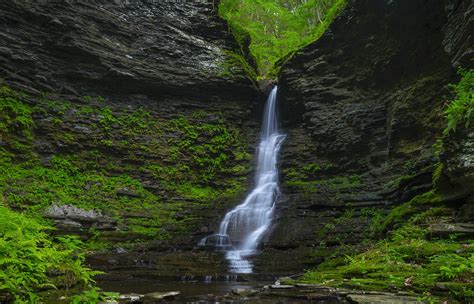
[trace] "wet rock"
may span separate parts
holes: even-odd
[[[446,237],[450,235],[456,233],[462,234],[468,238],[474,236],[474,223],[436,223],[438,224],[433,224],[429,227],[428,231],[431,236]]]
[[[269,80],[265,79],[267,80],[262,80],[258,81],[259,90],[265,95],[269,95],[272,89],[277,83],[275,80]]]
[[[334,303],[335,304],[345,303],[344,298],[340,296],[337,294],[327,294],[315,293],[311,293],[304,296],[306,299],[312,302],[319,303],[330,304]]]
[[[7,303],[8,303],[14,300],[14,296],[7,293],[0,293],[0,301]]]
[[[237,289],[232,289],[232,294],[244,297],[247,297],[255,295],[259,292],[259,290],[246,288],[235,288]]]
[[[467,203],[464,211],[466,220],[471,220],[474,213],[474,186],[474,125],[472,124],[467,128],[461,124],[456,130],[443,138],[443,151],[441,155],[441,160],[443,164],[443,169],[439,187],[442,193],[448,196],[458,196],[458,203],[462,197]],[[443,184],[448,183],[448,186]]]
[[[173,291],[169,292],[157,292],[149,293],[145,294],[143,300],[146,302],[152,301],[169,300],[174,298],[180,295],[180,292],[178,291]]]
[[[140,302],[144,297],[144,295],[142,294],[131,293],[127,294],[120,294],[119,297],[120,302],[131,303],[136,302]]]
[[[83,226],[80,223],[75,221],[69,220],[65,219],[67,220],[57,222],[57,226],[63,228],[61,229],[72,230],[79,229]]]
[[[128,252],[126,249],[119,247],[115,249],[115,252],[119,254],[123,254]]]
[[[418,301],[416,297],[404,296],[393,295],[379,294],[380,295],[374,294],[367,295],[355,294],[350,294],[346,296],[350,303],[365,304],[371,304],[375,303],[384,304],[422,304],[424,301]]]
[[[124,188],[118,189],[116,191],[118,195],[120,195],[127,196],[133,198],[137,198],[141,196],[138,194],[132,189],[125,187]]]
[[[296,287],[292,285],[284,285],[278,284],[280,285],[269,285],[269,288],[272,289],[292,289]]]
[[[107,262],[109,265],[119,265],[119,261],[116,259],[108,259]]]

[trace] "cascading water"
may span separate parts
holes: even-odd
[[[199,244],[203,246],[208,245],[213,245],[226,251],[226,257],[230,265],[230,271],[236,273],[251,273],[253,266],[247,257],[255,253],[258,245],[264,234],[270,226],[272,220],[276,200],[279,190],[278,172],[276,167],[278,154],[281,145],[285,137],[285,135],[279,133],[276,111],[277,93],[277,87],[275,86],[269,96],[265,107],[262,128],[261,139],[258,152],[258,164],[255,187],[242,203],[227,213],[221,223],[217,234],[202,239]]]

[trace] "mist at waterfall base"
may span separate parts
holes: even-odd
[[[247,258],[255,253],[262,238],[271,225],[276,201],[279,191],[278,171],[276,166],[278,153],[285,136],[279,133],[276,107],[277,99],[277,86],[272,89],[265,105],[261,135],[258,151],[258,165],[257,169],[255,187],[242,203],[227,213],[220,224],[218,233],[204,238],[199,242],[200,246],[214,245],[218,250],[226,250],[226,258],[229,263],[229,271],[235,273],[252,273],[253,265]]]

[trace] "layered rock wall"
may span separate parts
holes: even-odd
[[[223,21],[218,16],[214,1],[173,2],[169,1],[98,1],[1,1],[0,6],[0,80],[14,91],[2,90],[2,100],[18,99],[33,121],[24,132],[19,130],[13,105],[1,118],[14,121],[2,135],[1,149],[15,160],[13,166],[26,166],[29,160],[31,171],[51,170],[45,175],[66,174],[77,183],[57,185],[57,179],[26,174],[27,167],[4,168],[25,173],[5,182],[1,189],[8,205],[18,209],[68,204],[76,205],[84,209],[96,209],[118,220],[115,227],[102,233],[99,225],[86,226],[69,221],[69,227],[89,237],[98,230],[112,247],[154,241],[156,247],[163,243],[190,248],[203,236],[211,232],[226,209],[237,203],[246,190],[251,170],[259,118],[256,112],[261,97],[240,66],[230,59],[227,52],[239,52],[238,47]],[[16,195],[29,198],[18,202],[11,198]],[[68,165],[75,169],[63,171]],[[21,189],[22,182],[30,185]]]
[[[441,136],[445,123],[442,118],[442,108],[452,96],[446,84],[457,81],[456,65],[462,62],[466,68],[472,65],[472,2],[468,1],[437,1],[433,2],[413,1],[350,1],[343,13],[338,17],[321,39],[299,51],[283,66],[279,84],[279,98],[284,131],[288,134],[281,156],[283,194],[278,206],[278,216],[272,236],[267,240],[265,254],[257,261],[262,269],[285,269],[296,264],[303,268],[313,265],[328,257],[348,253],[363,248],[382,233],[376,225],[392,208],[432,188],[432,173],[439,159],[433,145]]]

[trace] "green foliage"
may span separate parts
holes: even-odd
[[[2,87],[0,91],[0,113],[1,117],[0,124],[0,131],[3,135],[8,132],[24,131],[28,132],[23,135],[30,136],[28,131],[33,125],[33,121],[31,116],[32,112],[30,107],[19,99],[23,96],[20,94],[15,94],[12,90],[7,87]]]
[[[426,226],[433,222],[439,221],[440,216],[448,216],[452,214],[451,210],[443,206],[431,207],[440,203],[440,197],[433,191],[429,191],[391,210],[388,215],[384,216],[369,208],[360,211],[362,216],[374,216],[371,229],[372,233],[384,231],[398,223],[399,228],[391,232],[389,237],[376,243],[364,252],[347,256],[343,259],[339,258],[331,258],[326,260],[315,269],[307,272],[301,281],[339,287],[347,287],[374,290],[394,289],[412,291],[419,293],[430,291],[441,282],[450,293],[450,297],[469,302],[474,300],[474,295],[470,291],[472,287],[471,281],[474,264],[474,243],[470,240],[464,243],[457,241],[454,235],[449,240],[435,239],[427,239],[428,233]]]
[[[384,232],[389,228],[395,225],[403,222],[420,211],[420,208],[426,207],[428,205],[434,205],[440,201],[440,197],[433,191],[430,191],[423,194],[419,195],[415,197],[409,201],[402,204],[392,209],[387,215],[383,217],[379,217],[372,222],[371,229],[374,233],[379,232]]]
[[[0,292],[9,292],[19,301],[35,302],[39,300],[37,291],[44,288],[69,287],[78,283],[82,283],[87,286],[93,283],[92,277],[101,272],[93,271],[84,266],[85,257],[82,249],[82,242],[76,238],[71,236],[52,239],[47,232],[53,228],[35,219],[12,211],[0,204]]]
[[[94,209],[102,211],[109,215],[118,217],[125,212],[143,214],[154,217],[154,233],[152,237],[159,239],[171,237],[166,233],[160,233],[164,227],[169,227],[175,224],[173,216],[180,203],[168,204],[162,204],[159,197],[144,189],[141,183],[127,175],[109,176],[95,172],[84,172],[74,163],[78,161],[75,157],[53,156],[51,160],[51,167],[46,167],[36,164],[35,165],[6,163],[0,166],[0,193],[3,193],[8,204],[17,208],[23,208],[35,213],[55,203],[70,204],[86,209]],[[150,233],[146,233],[145,237],[151,237]],[[130,222],[133,228],[134,223]]]
[[[10,88],[4,86],[0,88],[0,144],[18,152],[25,152],[25,154],[29,152],[29,145],[32,139],[33,135],[32,131],[34,124],[32,117],[32,109],[28,104],[24,102],[25,95],[10,89]]]
[[[436,187],[438,183],[443,171],[443,167],[444,167],[442,163],[438,163],[440,164],[437,164],[434,171],[432,176],[433,186]]]
[[[437,282],[454,281],[462,282],[470,279],[474,264],[474,244],[465,245],[449,240],[425,240],[426,230],[410,223],[394,232],[390,239],[381,241],[372,248],[365,252],[351,256],[346,256],[346,260],[335,266],[332,259],[320,265],[315,269],[307,272],[302,281],[308,283],[316,283],[331,286],[341,286],[373,290],[394,289],[410,290],[421,293],[435,286]],[[454,298],[465,300],[474,299],[467,293],[453,294]]]
[[[290,184],[294,183],[302,185],[308,182],[313,182],[320,174],[327,175],[327,171],[331,170],[335,166],[330,163],[307,163],[305,164],[297,164],[294,166],[288,168],[284,168],[282,171],[283,179]]]
[[[191,167],[197,176],[196,180],[190,181],[196,183],[206,183],[214,179],[221,172],[225,170],[230,158],[236,159],[236,155],[245,153],[241,143],[240,135],[236,129],[227,127],[223,120],[218,120],[212,123],[206,123],[196,124],[184,117],[179,117],[169,122],[168,128],[178,135],[167,142],[173,146],[172,160],[178,163],[178,167],[187,170]],[[185,163],[181,163],[182,160],[189,160]],[[234,151],[230,155],[229,151]],[[201,140],[205,137],[206,141]]]
[[[113,302],[118,299],[119,295],[118,293],[110,292],[104,292],[99,289],[100,288],[95,287],[88,290],[87,290],[80,294],[76,295],[71,298],[71,304],[80,304],[87,303],[91,304]]]
[[[444,134],[448,134],[452,131],[455,132],[458,125],[464,122],[466,127],[468,127],[474,117],[474,69],[466,70],[461,69],[459,72],[461,76],[460,82],[451,86],[456,95],[455,99],[449,103],[444,112],[447,122],[447,126],[444,131]]]
[[[457,254],[450,253],[452,254],[438,255],[431,258],[431,262],[437,265],[440,273],[440,277],[445,279],[452,280],[461,276],[465,273],[469,272],[474,269],[474,252],[468,257],[464,257]]]
[[[257,64],[260,76],[264,78],[275,77],[279,68],[274,66],[278,61],[306,45],[320,38],[330,24],[345,5],[346,0],[314,0],[304,1],[294,0],[290,1],[274,0],[222,0],[219,6],[219,15],[227,21],[237,41],[243,46],[247,38],[250,37],[250,51]]]

